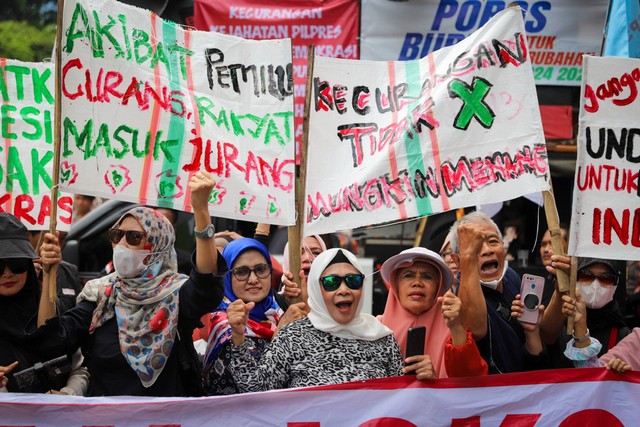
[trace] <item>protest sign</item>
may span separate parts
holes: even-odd
[[[307,72],[307,45],[314,45],[317,55],[321,56],[351,59],[359,59],[358,40],[360,6],[359,2],[348,0],[327,0],[320,2],[302,2],[295,0],[285,0],[275,3],[270,0],[194,0],[194,19],[196,28],[234,35],[249,39],[291,38],[293,49],[293,63],[295,90],[295,132],[297,143],[297,162],[299,163],[300,144],[302,135],[302,120],[304,115],[305,83]]]
[[[394,2],[386,0],[362,0],[361,58],[369,60],[401,60],[418,59],[441,48],[457,43],[485,24],[493,15],[507,7],[511,3],[507,1],[444,0],[413,0],[405,2]],[[524,9],[525,30],[528,38],[530,58],[536,84],[579,86],[581,77],[582,54],[601,52],[602,32],[607,10],[607,0],[541,0],[517,3]]]
[[[480,30],[458,44],[434,53],[420,60],[396,62],[354,61],[315,57],[314,66],[314,85],[311,102],[304,235],[317,234],[441,212],[461,207],[498,202],[547,189],[549,172],[546,148],[520,8],[511,8],[496,15]]]
[[[217,216],[286,225],[294,223],[293,196],[294,179],[293,76],[290,40],[253,41],[215,33],[186,30],[147,11],[110,0],[69,0],[65,6],[62,46],[62,143],[60,183],[75,192],[190,211],[188,180],[190,175],[199,169],[209,171],[218,182],[210,198],[210,212]]]
[[[117,427],[150,427],[261,426],[305,427],[355,426],[364,427],[405,427],[428,426],[476,427],[485,426],[520,427],[549,426],[574,427],[592,425],[617,427],[637,425],[637,403],[640,398],[640,373],[631,372],[621,375],[600,369],[569,369],[468,378],[420,381],[408,376],[321,387],[192,399],[182,398],[116,397],[103,398],[7,393],[0,393],[0,418],[2,425],[16,427],[29,426],[40,427],[57,426],[80,427],[108,426]]]
[[[0,59],[0,94],[2,101],[0,108],[2,138],[0,172],[0,211],[14,214],[29,230],[43,230],[49,228],[51,213],[51,194],[53,165],[54,113],[54,69],[52,63],[30,63],[7,59]],[[67,231],[72,223],[73,199],[70,194],[59,194],[57,205],[57,229]]]
[[[579,256],[626,260],[640,260],[640,187],[639,183],[640,145],[640,100],[637,95],[640,82],[640,59],[586,56],[584,62],[582,93],[579,117],[579,131],[577,145],[577,155],[569,245],[569,254]]]

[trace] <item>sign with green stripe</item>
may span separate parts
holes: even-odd
[[[456,45],[439,50],[419,60],[390,62],[362,61],[315,57],[311,99],[304,234],[318,234],[422,216],[468,206],[499,202],[549,189],[549,171],[547,155],[521,10],[516,7],[498,13],[481,28]]]
[[[73,192],[191,211],[188,178],[199,169],[209,171],[218,182],[210,198],[210,211],[217,216],[286,225],[294,224],[294,187],[293,72],[290,39],[257,41],[209,32],[186,30],[147,11],[110,0],[67,0],[65,6],[62,47],[62,109],[61,186]]]

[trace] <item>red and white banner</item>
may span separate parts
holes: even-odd
[[[305,88],[307,61],[307,45],[315,45],[315,56],[351,59],[359,59],[359,49],[358,45],[360,2],[349,0],[326,0],[322,1],[302,0],[283,0],[276,2],[269,0],[194,0],[194,23],[197,29],[228,34],[248,39],[266,39],[291,38],[293,51],[295,122],[296,152],[298,154],[302,133],[302,121],[304,114]]]
[[[475,427],[497,426],[506,427],[574,426],[579,427],[598,426],[617,427],[637,425],[637,404],[640,400],[640,373],[634,372],[620,375],[601,369],[572,369],[430,381],[417,381],[411,377],[398,377],[332,386],[206,398],[138,398],[130,397],[96,398],[0,393],[0,426],[74,427],[105,426],[124,427],[169,426],[174,427],[239,426],[326,427],[332,426],[388,427],[440,426]]]

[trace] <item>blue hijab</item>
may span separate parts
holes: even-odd
[[[269,266],[272,266],[271,258],[267,248],[260,242],[252,238],[242,238],[231,241],[223,250],[222,255],[230,269],[234,268],[234,264],[239,256],[247,250],[256,250],[264,256]],[[269,310],[277,310],[279,307],[274,296],[273,290],[270,288],[268,295],[262,301],[258,302],[248,315],[253,320],[260,322],[268,319],[265,313]],[[225,311],[230,303],[238,299],[232,288],[232,273],[229,271],[224,277],[224,288],[225,298],[216,311]]]

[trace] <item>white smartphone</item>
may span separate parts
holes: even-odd
[[[530,323],[534,324],[538,322],[539,312],[538,307],[540,304],[543,293],[545,279],[543,277],[530,274],[524,274],[522,278],[521,287],[521,299],[524,304],[524,313],[517,319],[521,322]]]

